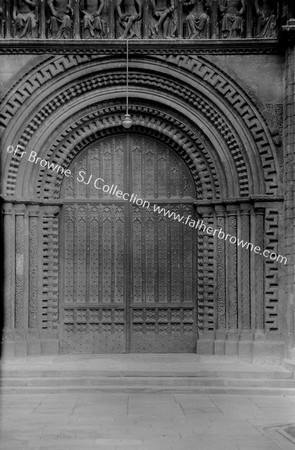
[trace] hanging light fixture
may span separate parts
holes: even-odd
[[[133,122],[131,117],[129,113],[129,42],[127,37],[126,44],[126,93],[126,113],[123,118],[122,123],[123,127],[127,129],[128,129],[132,126]]]

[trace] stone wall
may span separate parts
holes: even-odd
[[[294,258],[293,138],[294,128],[294,45],[289,45],[285,58],[284,47],[274,39],[243,39],[206,39],[168,40],[130,40],[130,110],[136,125],[133,132],[150,136],[163,142],[180,155],[192,172],[197,194],[195,205],[197,213],[210,227],[219,228],[278,254],[288,256],[288,267],[209,236],[198,234],[198,307],[196,351],[203,354],[236,355],[250,361],[256,358],[279,359],[286,353],[294,346],[294,306],[293,302]],[[1,196],[3,205],[5,280],[4,294],[6,351],[12,355],[53,353],[61,350],[60,288],[62,277],[59,241],[63,207],[62,178],[28,162],[18,154],[9,154],[6,147],[13,145],[28,153],[35,149],[42,158],[69,167],[78,155],[91,144],[106,136],[124,132],[121,120],[125,110],[126,62],[126,43],[121,41],[84,40],[43,43],[39,40],[23,41],[3,39],[0,61],[1,90],[3,98],[0,114],[2,143],[2,187]]]

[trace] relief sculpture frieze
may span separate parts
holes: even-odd
[[[132,39],[136,40],[145,39],[179,39],[184,40],[225,39],[223,40],[248,38],[263,39],[278,39],[278,25],[283,25],[282,17],[282,8],[277,0],[254,0],[250,3],[243,0],[114,0],[45,0],[39,2],[35,0],[0,0],[0,39],[15,39],[20,40],[35,39],[74,40]]]

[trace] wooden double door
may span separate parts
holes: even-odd
[[[71,177],[65,177],[63,187],[63,211],[61,219],[60,251],[61,256],[60,273],[60,327],[62,352],[114,353],[135,352],[194,352],[196,344],[196,307],[197,303],[196,280],[197,231],[185,224],[187,216],[194,218],[195,187],[191,173],[181,157],[163,143],[149,137],[125,133],[105,138],[86,149],[76,157],[71,166]]]

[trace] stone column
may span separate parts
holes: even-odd
[[[15,303],[14,305],[15,292],[15,226],[14,228],[15,221],[14,217],[13,204],[9,203],[4,203],[2,207],[1,230],[2,228],[1,239],[2,260],[1,267],[1,274],[3,277],[3,302],[0,306],[0,324],[1,326],[0,335],[3,333],[2,337],[3,343],[0,354],[4,354],[4,357],[13,357],[15,353],[14,348],[14,334],[15,312]]]
[[[214,242],[215,238],[204,230],[210,227],[214,230],[214,212],[212,207],[197,207],[197,215],[200,222],[197,232],[198,234],[198,316],[199,338],[197,345],[197,353],[202,354],[214,354],[214,347],[216,320],[216,271],[215,258],[216,256]]]
[[[27,311],[27,299],[26,290],[25,269],[26,245],[26,231],[25,220],[26,206],[21,204],[15,206],[15,330],[22,330],[27,329],[28,322],[27,319],[28,316]]]
[[[38,275],[39,271],[40,263],[42,255],[40,255],[40,248],[38,236],[38,226],[39,206],[30,206],[29,209],[29,298],[28,317],[28,321],[29,329],[37,330],[40,320],[38,320],[40,316],[38,309],[39,279]]]
[[[239,247],[238,257],[239,277],[239,291],[240,305],[239,324],[239,328],[243,333],[243,331],[248,332],[251,328],[251,316],[250,297],[251,299],[250,290],[250,250],[245,247]],[[242,204],[240,207],[240,223],[239,230],[238,234],[244,242],[250,243],[250,218],[251,206],[247,204]]]
[[[58,310],[59,306],[58,301],[59,273],[58,232],[59,221],[58,216],[60,211],[60,207],[44,206],[42,208],[42,252],[42,292],[40,296],[42,320],[42,354],[53,354],[58,353],[59,349],[58,338]]]
[[[285,286],[285,296],[286,300],[285,307],[285,327],[286,331],[285,335],[288,345],[289,356],[295,357],[295,292],[295,286],[294,282],[295,276],[295,229],[294,225],[295,211],[295,193],[294,189],[295,177],[295,46],[295,19],[291,19],[283,29],[283,33],[287,47],[286,51],[285,68],[285,87],[284,110],[284,125],[283,144],[285,157],[284,160],[284,180],[285,178],[284,191],[285,200],[284,207],[284,228],[285,240],[284,251],[285,255],[288,259],[288,262],[285,273],[285,278],[282,282]]]
[[[248,361],[252,361],[253,353],[253,334],[251,328],[251,287],[250,267],[251,249],[246,247],[238,247],[238,290],[239,312],[238,316],[239,338],[240,336],[238,347],[239,358]],[[251,243],[250,224],[251,205],[247,204],[240,204],[240,220],[238,226],[238,236],[246,243]]]
[[[254,303],[252,306],[252,319],[254,326],[256,337],[257,338],[264,334],[264,257],[260,252],[264,250],[264,208],[255,208],[255,215],[253,239],[254,251],[252,254],[252,277],[253,297]],[[255,253],[255,247],[260,247],[261,251],[257,249]]]
[[[26,205],[22,204],[18,204],[14,206],[15,218],[15,312],[14,316],[15,324],[15,356],[24,356],[27,352],[27,345],[26,345],[28,326],[28,224],[26,212]]]
[[[15,316],[14,311],[15,281],[15,263],[14,259],[15,247],[15,232],[14,223],[13,206],[11,203],[7,203],[2,206],[3,218],[3,235],[4,239],[3,243],[4,263],[4,322],[5,332],[14,329]]]
[[[225,222],[225,210],[224,206],[215,206],[216,218],[216,228],[221,231],[217,237],[216,247],[217,245],[217,255],[216,259],[217,265],[217,312],[217,327],[215,345],[215,354],[219,354],[223,355],[225,352],[226,328],[226,260],[225,241],[222,237],[226,227]]]
[[[238,206],[234,205],[227,205],[227,222],[226,233],[230,235],[226,242],[226,287],[227,309],[227,340],[225,344],[225,353],[229,355],[236,355],[238,351],[238,284],[237,261],[237,247],[236,243],[237,233],[237,214]]]
[[[28,328],[27,351],[28,355],[41,355],[41,335],[42,327],[41,300],[42,285],[41,272],[42,251],[39,215],[39,205],[28,205],[28,235],[29,246],[28,265],[29,269],[28,280],[28,290],[29,294],[28,303]]]

